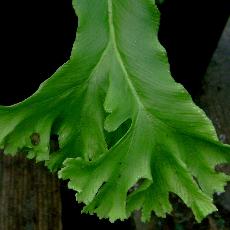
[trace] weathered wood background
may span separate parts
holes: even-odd
[[[211,120],[212,120],[218,134],[220,140],[224,143],[230,144],[230,17],[222,35],[220,41],[211,61],[208,69],[204,79],[203,93],[200,98],[200,106],[204,109]],[[229,212],[229,221],[230,219],[230,184],[226,187],[226,192],[219,197],[219,202],[226,211]],[[219,169],[230,175],[230,165],[222,165]],[[229,227],[230,230],[230,224]]]
[[[61,211],[62,211],[60,193],[60,187],[56,175],[52,175],[48,170],[41,165],[38,165],[31,161],[26,160],[24,156],[19,156],[15,157],[3,156],[1,153],[0,160],[0,230],[62,230]]]

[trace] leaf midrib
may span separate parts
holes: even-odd
[[[139,97],[134,86],[133,85],[130,79],[128,71],[125,66],[124,62],[122,58],[117,45],[116,36],[114,25],[113,12],[113,5],[112,0],[108,0],[108,6],[109,24],[110,36],[111,42],[113,46],[114,52],[116,56],[122,70],[125,76],[125,78],[132,93],[140,109],[143,108],[144,110],[144,106]]]
[[[107,55],[112,55],[112,51],[114,53],[121,68],[124,74],[124,79],[125,79],[136,102],[138,106],[137,110],[134,116],[133,125],[134,127],[136,124],[136,120],[138,116],[138,114],[143,113],[150,119],[150,123],[153,124],[156,119],[159,123],[173,131],[175,131],[187,136],[192,137],[190,136],[195,136],[190,134],[191,135],[189,135],[181,130],[174,127],[169,124],[151,112],[146,108],[134,86],[131,79],[130,80],[130,76],[129,72],[126,67],[123,59],[120,53],[117,43],[115,28],[114,24],[113,5],[113,0],[108,0],[108,6],[107,4],[108,10],[108,17],[109,35],[107,44],[101,54],[99,59],[98,60],[90,73],[88,79],[85,81],[89,84],[95,84],[95,82],[94,75],[101,66],[102,65],[105,58],[108,58]],[[203,136],[202,136],[198,138],[204,139]]]
[[[113,0],[108,0],[108,7],[109,21],[110,41],[109,40],[107,49],[112,44],[114,52],[120,65],[123,72],[124,72],[125,78],[132,93],[138,105],[139,109],[137,112],[137,117],[140,112],[145,113],[148,118],[152,121],[156,119],[157,121],[166,126],[170,129],[170,130],[175,131],[187,136],[191,137],[197,137],[191,134],[189,135],[186,133],[179,129],[179,130],[165,122],[159,117],[155,115],[148,111],[144,104],[141,100],[139,95],[134,86],[131,79],[130,78],[130,74],[129,74],[121,55],[117,44],[116,38],[116,34],[114,26],[113,9]],[[204,137],[202,136],[198,138],[200,138],[204,139]]]

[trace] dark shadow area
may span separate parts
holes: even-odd
[[[23,1],[14,1],[5,1],[1,2],[0,27],[1,38],[0,39],[1,61],[0,65],[1,71],[0,100],[0,104],[9,105],[19,102],[28,97],[37,90],[40,84],[54,73],[56,69],[69,59],[70,54],[75,37],[77,25],[77,19],[72,8],[71,0],[42,0],[35,2],[27,0]]]
[[[78,230],[88,229],[94,229],[94,228],[102,230],[118,230],[116,229],[123,230],[129,230],[134,229],[133,225],[131,221],[132,220],[121,221],[117,221],[113,223],[111,223],[106,219],[99,220],[98,216],[81,213],[82,207],[83,209],[83,204],[78,204],[75,200],[75,192],[72,190],[67,189],[67,182],[65,181],[61,183],[62,204],[63,220],[63,230],[73,230],[80,229]]]
[[[121,124],[119,128],[116,130],[112,132],[108,132],[105,130],[106,141],[108,148],[110,148],[122,138],[126,133],[129,129],[131,125],[132,121],[133,120],[129,119],[127,120]]]
[[[200,94],[201,88],[201,82],[213,54],[217,46],[219,39],[230,14],[230,1],[228,0],[213,1],[173,0],[164,0],[164,3],[159,5],[159,8],[161,12],[161,21],[159,33],[159,38],[163,46],[166,48],[170,65],[171,74],[177,82],[181,82],[193,97]]]

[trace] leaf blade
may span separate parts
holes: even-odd
[[[0,144],[8,152],[16,152],[18,148],[30,148],[29,157],[35,157],[37,161],[44,160],[50,169],[60,169],[64,160],[64,167],[59,172],[59,177],[70,180],[69,187],[77,191],[77,201],[86,203],[85,212],[95,213],[102,218],[108,218],[112,221],[127,218],[134,209],[142,209],[142,219],[147,221],[153,211],[160,216],[164,216],[172,210],[168,197],[169,192],[177,194],[193,211],[198,222],[212,211],[216,210],[211,197],[213,192],[222,191],[225,184],[230,178],[214,171],[215,165],[222,162],[230,162],[230,147],[219,143],[212,123],[194,103],[185,89],[171,78],[165,52],[158,40],[157,36],[159,21],[159,13],[154,1],[146,0],[75,0],[74,5],[80,21],[77,40],[74,45],[70,60],[42,85],[36,93],[22,103],[9,107],[0,107]],[[107,147],[105,130],[109,132],[116,132],[124,122],[131,120],[131,124],[112,146]],[[59,135],[60,149],[57,153],[49,153],[49,135],[52,133]],[[32,133],[39,134],[39,144],[35,146],[30,139]],[[210,183],[208,176],[213,176],[216,184]],[[143,185],[138,185],[139,180],[144,180]]]

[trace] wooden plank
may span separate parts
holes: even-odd
[[[215,127],[219,137],[222,142],[230,144],[230,18],[229,18],[217,48],[214,54],[210,64],[207,71],[204,81],[203,94],[200,98],[200,103],[201,107],[205,110],[207,114],[212,121]],[[230,217],[230,182],[226,188],[226,192],[220,195],[217,199],[218,204],[220,205],[225,212],[228,212]],[[225,165],[218,166],[218,170],[222,171],[230,175],[230,165]],[[230,223],[229,219],[224,221],[229,221],[229,226],[230,228]]]
[[[5,230],[62,230],[61,215],[61,203],[59,187],[59,183],[56,175],[52,175],[45,167],[32,161],[26,160],[24,156],[21,155],[16,157],[4,156],[1,153],[0,162],[0,229]]]
[[[213,57],[207,71],[204,81],[203,91],[203,95],[201,95],[200,102],[201,107],[204,109],[209,117],[213,122],[219,136],[222,141],[226,143],[230,143],[230,118],[229,120],[230,112],[230,19],[229,19]]]

